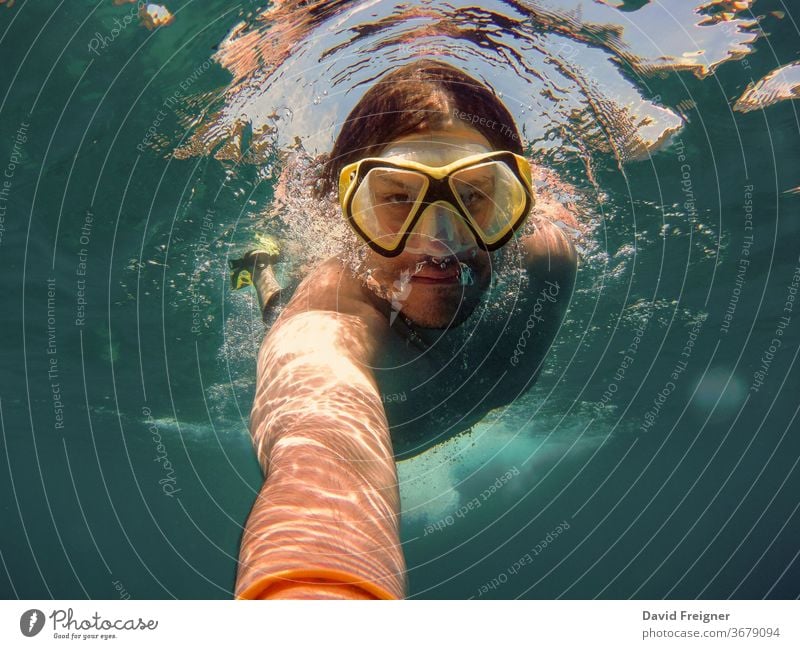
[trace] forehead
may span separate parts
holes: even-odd
[[[439,128],[435,130],[428,130],[399,138],[388,144],[382,151],[379,157],[397,157],[418,162],[432,166],[442,166],[469,155],[488,152],[492,150],[491,144],[481,133],[464,123],[452,123],[445,128]]]

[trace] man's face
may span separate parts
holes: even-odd
[[[401,311],[418,326],[441,329],[456,326],[466,320],[478,305],[482,295],[488,289],[491,272],[491,258],[488,252],[481,250],[456,213],[443,209],[432,208],[430,213],[423,216],[402,253],[395,257],[385,257],[371,250],[367,254],[366,267],[395,311]],[[447,127],[398,139],[386,147],[380,156],[407,157],[434,166],[444,165],[471,154],[492,151],[491,145],[479,132],[461,123],[451,123]],[[422,158],[414,153],[426,149],[427,153]]]
[[[468,318],[480,302],[481,297],[488,287],[491,273],[490,254],[477,248],[470,253],[453,255],[441,258],[406,252],[391,258],[384,257],[372,251],[369,252],[366,267],[372,270],[372,276],[380,284],[394,311],[400,311],[418,325],[427,328],[442,329],[459,325]]]

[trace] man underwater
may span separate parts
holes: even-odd
[[[322,263],[303,280],[263,340],[258,355],[257,387],[249,427],[266,479],[249,517],[241,545],[236,597],[246,599],[399,599],[406,595],[405,565],[399,539],[400,504],[395,461],[413,456],[473,426],[491,410],[511,403],[534,383],[566,311],[576,276],[577,256],[569,237],[547,217],[523,227],[535,200],[530,170],[513,117],[489,88],[454,67],[437,61],[419,60],[387,73],[372,86],[348,116],[325,166],[322,193],[338,186],[342,214],[363,244],[358,268],[337,256]],[[513,311],[491,314],[487,305],[497,253],[503,248],[514,255],[522,275]],[[257,270],[254,284],[266,283]]]

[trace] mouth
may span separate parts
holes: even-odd
[[[473,274],[471,268],[466,264],[451,256],[442,259],[430,258],[417,263],[415,272],[411,276],[411,281],[417,284],[438,285],[462,285],[471,284]]]

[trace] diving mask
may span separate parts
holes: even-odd
[[[366,158],[346,166],[340,174],[339,193],[343,214],[353,228],[373,250],[387,257],[395,256],[404,251],[435,256],[450,256],[478,246],[487,251],[496,250],[505,244],[522,224],[534,203],[530,166],[525,158],[509,151],[488,151],[483,145],[473,142],[459,142],[457,146],[441,140],[414,140],[397,143],[385,149],[380,157]]]

